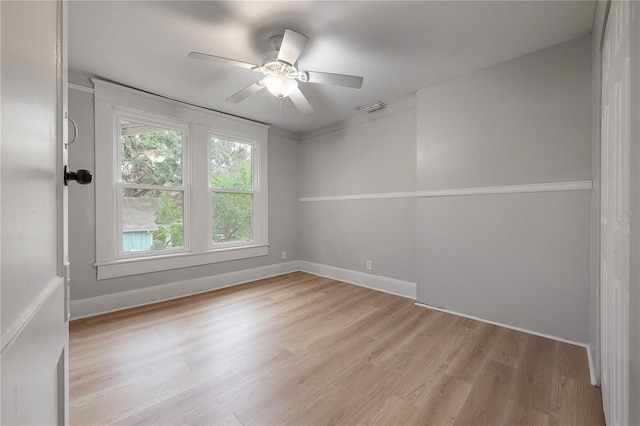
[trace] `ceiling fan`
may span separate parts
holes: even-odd
[[[256,65],[240,61],[198,52],[188,53],[190,58],[226,63],[261,73],[265,76],[253,84],[243,89],[225,100],[229,102],[237,103],[265,88],[274,96],[281,98],[289,97],[298,110],[304,113],[309,113],[314,110],[298,86],[298,82],[336,85],[346,87],[360,89],[363,83],[363,77],[357,76],[311,71],[304,71],[296,69],[296,63],[310,38],[287,28],[283,35],[277,35],[270,38],[269,43],[273,50],[263,56],[262,65]]]

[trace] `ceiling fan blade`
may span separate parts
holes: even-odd
[[[298,59],[301,53],[304,49],[309,40],[309,38],[292,30],[286,29],[283,38],[277,59],[279,61],[285,62],[291,65],[294,65]]]
[[[258,92],[265,87],[257,82],[241,90],[225,100],[232,103],[238,103],[250,96]]]
[[[291,93],[289,97],[293,103],[296,107],[301,113],[306,114],[313,112],[313,108],[312,107],[304,95],[299,88],[295,88]]]
[[[334,85],[346,87],[354,88],[358,89],[362,87],[363,81],[363,77],[357,76],[311,71],[307,71],[308,79],[307,81],[313,83]]]
[[[251,70],[258,65],[252,64],[227,58],[206,54],[198,52],[190,52],[188,56],[194,59],[205,60],[215,62],[225,63],[236,66],[244,68]]]

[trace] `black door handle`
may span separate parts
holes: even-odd
[[[84,169],[80,169],[75,172],[68,170],[68,166],[64,166],[64,185],[67,186],[70,181],[75,180],[78,184],[85,185],[92,183],[92,175],[90,171]]]

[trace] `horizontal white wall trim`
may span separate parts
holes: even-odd
[[[416,302],[415,305],[421,307],[447,313],[474,320],[494,325],[537,336],[585,348],[588,358],[591,382],[594,385],[596,385],[593,364],[591,361],[590,348],[588,344],[578,342],[530,330],[518,327],[469,315],[462,313],[434,306]]]
[[[298,260],[284,263],[275,264],[212,276],[182,281],[139,289],[83,299],[71,301],[71,319],[73,320],[121,310],[160,302],[227,287],[298,271],[299,267]]]
[[[416,283],[404,281],[386,277],[336,267],[327,265],[304,261],[299,261],[300,271],[363,287],[384,292],[414,300],[416,299]]]
[[[333,201],[361,200],[376,199],[384,199],[407,198],[417,198],[417,191],[409,191],[407,192],[376,193],[364,194],[345,195],[333,196],[300,197],[298,201],[303,202]]]
[[[592,190],[592,180],[578,181],[545,183],[513,185],[480,187],[423,190],[402,192],[376,193],[347,195],[329,196],[300,197],[299,202],[338,201],[379,199],[412,198],[457,196],[478,195],[507,194],[548,192],[573,191]]]
[[[93,94],[95,89],[87,87],[83,86],[73,83],[68,83],[69,90],[70,89],[72,89],[89,93]]]
[[[59,286],[63,284],[65,278],[61,277],[56,277],[52,279],[21,313],[11,326],[7,327],[5,332],[1,337],[1,342],[0,357],[6,351],[27,326],[37,313]]]

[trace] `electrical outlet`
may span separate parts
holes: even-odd
[[[287,259],[287,255],[286,251],[283,251],[282,253],[282,257],[283,261],[285,259]]]
[[[367,260],[366,263],[366,269],[368,270],[372,270],[372,262],[371,260]]]

